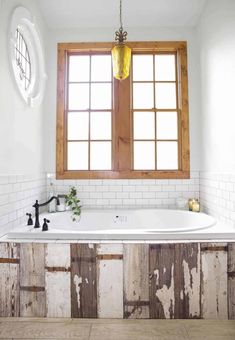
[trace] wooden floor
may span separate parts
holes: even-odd
[[[90,340],[169,340],[182,340],[186,339],[191,340],[235,340],[235,321],[201,320],[125,320],[103,319],[43,319],[11,318],[0,318],[0,339],[67,339]]]

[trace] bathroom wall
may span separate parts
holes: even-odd
[[[26,213],[34,212],[32,206],[36,199],[40,201],[45,201],[46,195],[46,182],[44,173],[35,173],[32,175],[0,175],[0,236],[6,233],[11,229],[20,225],[27,222],[27,218]]]
[[[235,68],[235,41],[234,37],[235,27],[235,4],[234,0],[209,0],[203,12],[200,23],[198,27],[198,35],[200,47],[201,79],[201,134],[202,139],[201,150],[201,163],[200,198],[202,202],[204,210],[227,221],[235,224],[235,218],[234,214],[235,208],[235,183],[234,179],[235,173],[235,154],[234,150],[235,140],[234,90]]]
[[[20,222],[26,210],[30,211],[35,198],[42,199],[45,195],[45,169],[43,155],[43,104],[36,108],[31,108],[27,106],[19,94],[12,75],[10,66],[9,49],[9,32],[10,18],[14,8],[20,5],[24,6],[29,9],[34,16],[39,28],[39,32],[44,42],[46,35],[46,27],[38,10],[36,1],[24,0],[19,1],[15,0],[1,0],[0,5],[0,20],[1,24],[0,33],[0,53],[1,57],[0,70],[0,117],[1,121],[0,128],[0,235]]]
[[[42,142],[43,136],[43,104],[36,108],[31,108],[24,103],[19,94],[12,75],[9,54],[9,28],[11,15],[15,7],[20,6],[17,0],[6,1],[8,0],[2,0],[0,16],[1,25],[0,34],[1,57],[0,70],[1,77],[0,80],[0,100],[1,104],[0,109],[1,122],[0,127],[0,173],[5,174],[12,173],[16,174],[23,173],[31,173],[45,170],[44,166]],[[21,0],[20,5],[24,6],[29,9],[34,16],[40,31],[39,32],[43,42],[45,39],[46,27],[36,6],[36,2],[28,0]]]
[[[105,41],[113,41],[115,28],[98,29],[92,28],[88,29],[52,30],[48,42],[48,49],[49,53],[48,57],[49,83],[50,92],[46,95],[45,137],[46,163],[49,177],[52,178],[58,192],[67,192],[69,185],[73,184],[78,187],[79,197],[81,198],[83,206],[94,206],[105,207],[118,206],[125,207],[132,206],[145,207],[150,205],[153,206],[175,207],[177,198],[182,197],[187,198],[193,196],[198,197],[199,193],[199,183],[198,179],[199,161],[200,156],[198,140],[200,140],[199,117],[200,103],[199,90],[199,75],[198,52],[195,28],[177,28],[127,28],[128,32],[128,38],[130,41],[159,40],[186,40],[188,44],[189,84],[190,126],[191,160],[192,178],[189,180],[106,180],[55,181],[56,126],[56,112],[57,42]]]
[[[54,183],[55,191],[60,194],[67,194],[71,186],[75,186],[77,188],[78,196],[81,201],[81,205],[86,208],[133,208],[131,207],[146,208],[154,207],[161,208],[175,208],[182,200],[186,208],[188,198],[193,197],[199,197],[199,171],[191,171],[191,178],[187,180],[157,180],[153,179],[145,180],[64,180],[55,180],[55,173],[47,173],[47,188],[49,192],[50,183]]]

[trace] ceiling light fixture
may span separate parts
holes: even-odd
[[[123,31],[122,14],[122,0],[120,0],[120,6],[119,10],[120,20],[120,26],[119,30],[115,32],[115,39],[118,43],[113,47],[112,52],[113,74],[115,79],[122,80],[129,76],[130,65],[131,61],[131,50],[127,45],[126,47],[125,42],[127,38],[127,32]]]

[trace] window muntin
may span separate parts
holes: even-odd
[[[133,131],[133,148],[134,152],[133,161],[133,170],[179,170],[178,153],[178,112],[179,110],[177,96],[177,57],[175,52],[172,53],[166,53],[132,54],[132,86],[133,96],[132,109]]]
[[[58,94],[57,117],[57,178],[71,179],[76,178],[189,178],[189,137],[187,67],[187,46],[185,42],[129,42],[133,55],[149,56],[155,55],[154,62],[157,55],[159,63],[169,63],[171,58],[162,61],[161,54],[174,58],[177,67],[173,68],[175,76],[171,69],[160,72],[160,68],[152,72],[153,66],[149,67],[147,72],[140,73],[134,83],[142,85],[152,84],[151,90],[146,107],[141,109],[133,107],[133,91],[132,76],[123,81],[112,79],[112,110],[102,110],[89,108],[89,110],[68,110],[68,92],[67,88],[70,70],[68,66],[68,57],[74,55],[92,55],[109,54],[113,46],[113,43],[82,43],[58,44]],[[112,139],[108,140],[110,144],[105,152],[111,154],[110,169],[103,170],[89,159],[92,148],[94,155],[93,140],[67,140],[67,119],[69,111],[89,112],[110,112],[112,125]],[[88,156],[84,157],[87,161],[86,169],[76,170],[78,165],[71,167],[68,171],[68,149],[71,142],[84,142],[83,149]],[[152,112],[155,122],[150,137],[134,135],[134,112],[145,114]],[[157,101],[156,96],[156,90],[157,84],[173,84],[176,92],[175,97],[176,104],[171,104],[169,109],[155,107]],[[146,152],[140,152],[140,157],[135,159],[135,151],[134,142],[136,142],[136,150],[146,148]],[[88,78],[84,79],[70,79],[72,83],[86,83]],[[164,153],[169,153],[173,154],[171,162],[163,157]],[[141,164],[141,158],[148,158],[147,166]],[[140,97],[144,93],[141,89],[136,97]],[[168,124],[168,129],[164,132],[165,125]],[[168,119],[172,119],[170,126]],[[107,140],[100,140],[96,142],[103,142]],[[140,121],[139,128],[142,134]],[[143,74],[147,80],[143,80]],[[93,169],[88,167],[92,164]],[[89,123],[89,134],[91,133]],[[162,116],[163,112],[167,115]]]
[[[112,160],[112,100],[112,79],[111,54],[93,54],[72,54],[68,56],[68,64],[67,99],[66,122],[67,120],[67,139],[66,143],[67,155],[67,162],[66,166],[68,170],[111,170]]]
[[[29,54],[27,45],[22,33],[21,33],[19,29],[17,28],[15,32],[15,62],[17,66],[18,70],[18,74],[19,80],[23,85],[25,91],[28,89],[31,82],[31,62]]]
[[[44,94],[47,77],[45,67],[44,51],[37,23],[34,17],[30,11],[24,7],[18,5],[14,10],[10,18],[8,48],[9,46],[9,56],[11,67],[12,75],[20,95],[28,106],[35,107],[41,104]]]

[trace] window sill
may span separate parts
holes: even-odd
[[[107,171],[72,171],[56,172],[56,179],[190,179],[190,170],[184,171],[180,170],[166,171],[115,171],[109,170]]]

